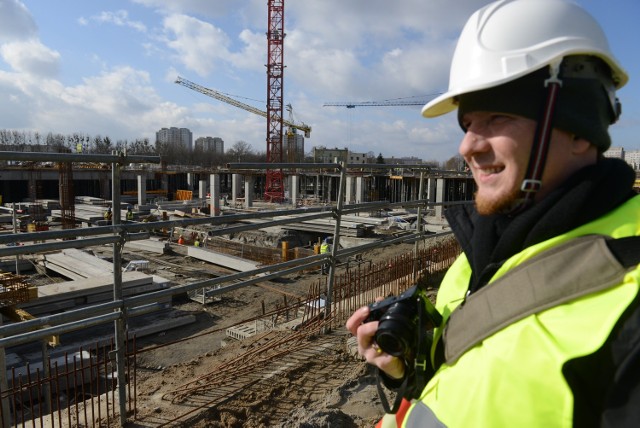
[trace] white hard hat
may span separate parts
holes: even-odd
[[[611,52],[605,35],[596,20],[578,5],[566,0],[500,0],[478,10],[470,17],[462,31],[451,64],[449,90],[425,105],[422,110],[423,117],[434,117],[450,112],[457,107],[455,97],[462,94],[494,87],[514,80],[551,64],[559,64],[563,57],[570,55],[590,55],[601,58],[611,68],[613,84],[620,89],[629,78]]]

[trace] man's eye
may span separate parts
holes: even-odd
[[[491,122],[494,123],[503,123],[511,119],[510,118],[510,117],[506,115],[492,115],[490,119]]]

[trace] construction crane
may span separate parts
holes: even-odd
[[[423,106],[427,102],[419,102],[409,101],[405,102],[393,101],[368,101],[366,102],[341,102],[327,103],[323,104],[323,107],[336,106],[341,107],[345,107],[349,109],[352,109],[356,107],[365,107],[388,106]]]
[[[267,133],[266,137],[267,149],[267,163],[281,163],[283,159],[282,154],[283,150],[283,134],[282,129],[283,113],[284,43],[285,34],[284,29],[284,0],[268,0],[267,65]],[[266,174],[265,199],[271,201],[282,201],[284,197],[284,176],[282,170],[267,169]]]
[[[267,147],[267,163],[283,163],[283,125],[289,126],[288,134],[295,134],[296,129],[305,132],[305,137],[309,137],[311,128],[303,124],[299,125],[290,121],[285,120],[283,116],[283,109],[284,47],[284,39],[286,35],[284,31],[284,0],[268,0],[267,61],[267,111],[265,112],[231,98],[211,89],[203,87],[180,77],[175,82],[207,95],[265,117],[267,121],[266,143]],[[267,168],[266,174],[265,199],[272,201],[282,201],[284,197],[283,169],[275,169]]]
[[[323,107],[336,106],[349,108],[347,109],[352,109],[356,107],[369,107],[392,106],[423,106],[429,101],[425,98],[429,98],[442,94],[440,93],[433,94],[429,94],[421,96],[417,96],[376,101],[352,102],[331,102],[323,104]],[[413,100],[409,100],[409,98],[413,98]]]
[[[176,83],[198,92],[229,104],[266,118],[268,113],[248,104],[244,103],[222,93],[190,81],[182,77],[178,76],[174,83]],[[291,120],[282,119],[282,123],[290,129],[289,133],[294,133],[298,130],[303,132],[306,138],[310,138],[311,127],[303,123],[298,123]],[[289,109],[290,105],[289,103],[286,108]]]

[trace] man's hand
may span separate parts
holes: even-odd
[[[390,355],[382,351],[375,342],[374,338],[378,325],[377,321],[368,322],[363,324],[364,320],[369,316],[370,308],[366,306],[355,311],[346,323],[346,327],[357,339],[359,354],[363,356],[368,363],[374,365],[384,372],[392,379],[403,379],[405,371],[404,363],[398,358]]]

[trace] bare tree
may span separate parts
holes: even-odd
[[[458,171],[464,171],[466,167],[466,164],[462,156],[458,154],[445,161],[443,165],[443,168],[447,170]]]
[[[227,152],[228,156],[232,162],[240,162],[248,160],[247,157],[253,153],[252,146],[244,141],[240,140],[233,144],[233,145]]]

